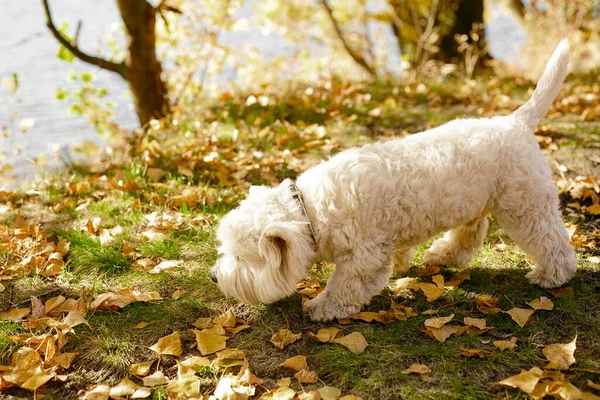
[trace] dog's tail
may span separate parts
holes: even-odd
[[[547,64],[543,74],[539,80],[536,88],[531,98],[513,114],[516,119],[525,123],[528,128],[533,131],[538,124],[541,118],[547,113],[558,94],[567,73],[567,68],[569,60],[569,46],[568,39],[563,39],[558,45]]]

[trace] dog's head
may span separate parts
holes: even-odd
[[[247,199],[241,202],[240,206],[221,219],[217,234],[219,259],[211,270],[211,277],[225,294],[236,298],[245,304],[269,304],[294,293],[298,282],[305,276],[315,254],[306,219],[297,201],[293,199],[289,187],[290,181],[285,181],[278,188],[252,187]]]

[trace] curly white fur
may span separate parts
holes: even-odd
[[[532,283],[545,287],[561,286],[571,278],[576,268],[576,259],[559,211],[557,191],[551,179],[551,171],[533,135],[533,130],[555,99],[566,74],[569,51],[568,41],[563,40],[556,49],[531,99],[511,115],[486,119],[461,119],[401,140],[373,144],[345,151],[307,171],[298,178],[297,185],[303,196],[309,219],[315,229],[318,251],[313,248],[307,219],[296,200],[291,197],[288,180],[276,188],[253,187],[248,198],[222,220],[218,232],[220,258],[212,272],[223,292],[249,304],[270,303],[295,292],[298,281],[306,275],[308,267],[317,260],[334,262],[338,266],[331,276],[324,292],[303,307],[315,321],[342,318],[356,312],[385,286],[395,265],[398,273],[405,272],[410,265],[413,247],[444,231],[446,235],[435,242],[425,255],[425,263],[466,267],[482,245],[487,229],[487,215],[493,214],[516,243],[526,252],[532,255],[537,265],[527,276]]]

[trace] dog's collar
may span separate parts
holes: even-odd
[[[293,198],[297,201],[305,216],[307,220],[307,223],[309,228],[312,241],[316,250],[318,248],[318,244],[317,244],[315,232],[305,207],[302,195],[294,180],[291,180],[290,186],[290,190]]]

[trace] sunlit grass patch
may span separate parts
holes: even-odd
[[[122,255],[121,248],[122,241],[117,239],[114,243],[104,247],[99,240],[84,232],[73,230],[63,230],[56,233],[58,237],[60,237],[70,242],[69,254],[71,263],[70,268],[76,274],[84,274],[111,273],[121,272],[129,268],[131,261],[126,257]]]

